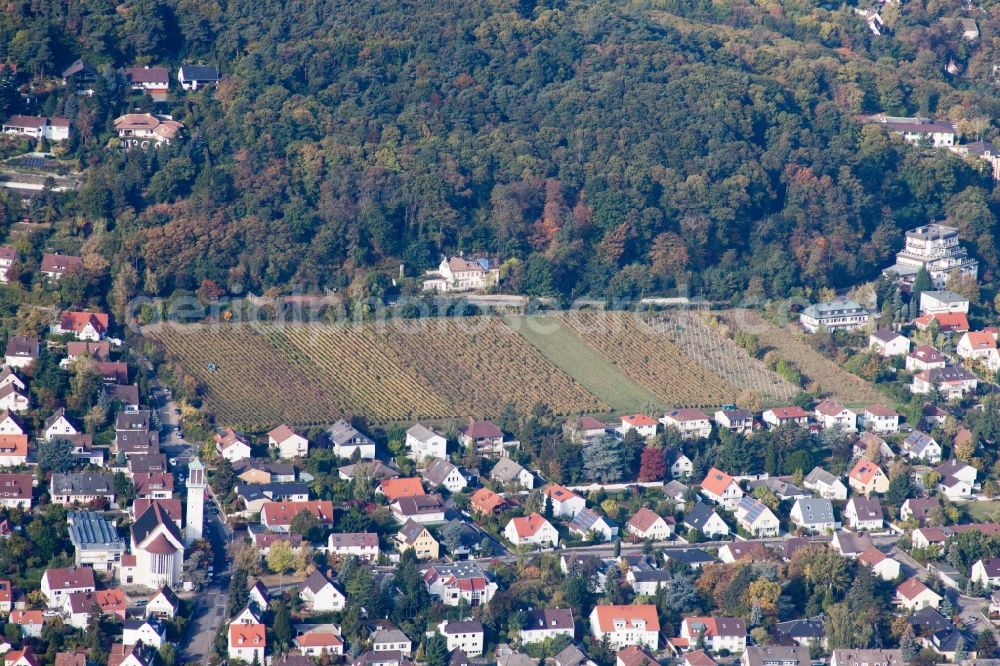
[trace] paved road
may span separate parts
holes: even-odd
[[[226,549],[229,533],[217,514],[206,511],[206,526],[205,535],[212,545],[215,556],[214,568],[217,575],[214,581],[194,598],[195,606],[181,653],[181,664],[205,664],[212,651],[213,641],[225,619],[224,614],[227,601],[230,567],[227,560]]]

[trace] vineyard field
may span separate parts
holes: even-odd
[[[858,407],[887,402],[887,397],[878,391],[872,384],[840,367],[833,361],[823,356],[798,337],[804,333],[796,333],[779,327],[767,321],[758,312],[747,310],[721,312],[724,319],[729,325],[755,334],[763,347],[773,349],[780,357],[792,362],[801,372],[808,383],[813,383],[820,393],[832,395],[847,406]]]
[[[301,427],[327,424],[339,416],[362,415],[375,422],[459,419],[496,416],[504,403],[514,401],[522,410],[544,401],[557,414],[606,412],[611,408],[550,361],[530,343],[497,319],[472,318],[357,325],[246,326],[226,328],[184,327],[150,327],[143,334],[162,343],[169,359],[174,360],[203,387],[205,404],[219,422],[258,432],[282,422]]]
[[[654,411],[660,411],[667,406],[661,397],[622,372],[618,367],[583,341],[561,317],[540,315],[532,317],[512,317],[508,319],[509,325],[518,332],[533,345],[550,361],[563,370],[593,394],[619,414]]]

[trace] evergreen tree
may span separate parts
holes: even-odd
[[[920,296],[923,292],[932,290],[933,286],[930,275],[925,266],[921,266],[915,276],[911,291],[911,306],[915,305],[916,309],[919,311]]]
[[[273,632],[275,640],[280,646],[286,648],[291,645],[292,640],[294,637],[290,614],[287,603],[281,599],[275,612],[273,620]]]
[[[426,666],[446,666],[448,659],[448,655],[447,642],[444,636],[438,633],[434,633],[433,635],[426,639],[424,649],[424,659]]]

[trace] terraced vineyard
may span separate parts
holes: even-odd
[[[780,328],[767,321],[757,312],[748,310],[739,310],[720,313],[729,325],[755,334],[763,346],[773,348],[780,357],[792,362],[803,374],[807,381],[815,383],[820,393],[831,394],[840,401],[850,406],[859,406],[886,402],[887,397],[879,392],[872,384],[848,372],[810,347],[797,336],[804,335]]]
[[[615,313],[578,311],[562,315],[563,321],[587,343],[614,363],[621,372],[651,390],[668,405],[712,408],[724,403],[736,402],[742,390],[715,374],[686,353],[661,332],[637,319],[633,313]]]
[[[752,391],[766,401],[789,401],[798,393],[800,389],[768,369],[762,362],[752,357],[728,338],[709,327],[702,315],[696,312],[651,313],[644,320],[655,331],[662,333],[690,357],[737,389]]]

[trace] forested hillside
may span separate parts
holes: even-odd
[[[960,225],[991,280],[997,273],[995,197],[988,171],[947,152],[909,148],[876,127],[862,128],[853,117],[862,113],[922,114],[956,121],[968,141],[995,136],[999,103],[993,84],[995,6],[974,14],[983,36],[971,45],[937,23],[940,16],[964,16],[960,2],[910,0],[882,12],[893,33],[876,37],[850,7],[798,2],[648,0],[549,2],[499,0],[349,1],[171,0],[39,2],[11,1],[0,15],[2,54],[38,92],[43,112],[67,114],[77,129],[70,150],[90,169],[83,189],[31,212],[56,223],[56,238],[76,239],[110,263],[115,298],[196,289],[209,279],[225,291],[236,285],[258,292],[269,287],[344,288],[374,269],[395,275],[401,261],[412,276],[435,264],[440,252],[483,251],[520,262],[508,266],[507,287],[533,294],[635,296],[688,284],[714,298],[787,295],[794,286],[842,286],[877,274],[901,243],[901,230],[937,218]],[[112,68],[138,63],[175,66],[187,61],[218,65],[225,77],[217,90],[175,97],[166,104],[129,100]],[[136,102],[184,121],[189,138],[159,152],[109,149],[111,119]],[[94,97],[66,95],[48,81],[80,55],[108,69]],[[19,104],[7,94],[8,113]]]

